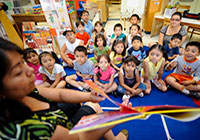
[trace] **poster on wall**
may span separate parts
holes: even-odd
[[[67,9],[65,4],[65,0],[40,0],[40,2],[42,6],[42,8],[44,12],[47,22],[51,28],[56,28],[58,30],[63,29],[67,27],[71,27],[70,20]]]

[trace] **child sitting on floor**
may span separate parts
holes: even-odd
[[[126,40],[126,44],[127,50],[131,48],[132,46],[132,41],[133,37],[137,35],[140,36],[139,34],[140,26],[136,24],[133,24],[130,28],[130,34],[127,35]]]
[[[130,29],[129,27],[129,31],[131,31],[131,27],[133,24],[137,24],[138,25],[139,24],[141,19],[140,18],[137,14],[133,14],[130,18],[129,20],[131,24]],[[138,32],[140,35],[141,37],[142,35],[142,29],[140,28]]]
[[[182,40],[182,36],[179,34],[174,34],[170,40],[170,43],[165,45],[164,47],[166,52],[168,55],[168,61],[166,62],[168,65],[169,61],[171,61],[179,55],[179,47],[181,44]]]
[[[199,99],[200,97],[200,93],[196,92],[190,92],[193,91],[197,91],[200,83],[199,81],[200,79],[200,60],[197,59],[198,54],[199,56],[200,50],[200,43],[193,41],[195,42],[191,42],[187,43],[185,48],[184,55],[176,57],[166,68],[168,69],[166,70],[172,70],[170,69],[176,68],[174,72],[172,73],[167,77],[166,78],[166,82],[173,87],[178,90],[187,95],[189,95],[197,99]]]
[[[126,56],[126,52],[125,45],[121,40],[119,40],[115,42],[113,48],[112,46],[112,50],[110,54],[111,63],[114,68],[118,71],[119,71],[122,66],[123,62],[123,58]]]
[[[129,99],[129,98],[137,95],[141,97],[145,96],[144,95],[143,91],[146,90],[146,85],[142,83],[141,82],[140,75],[139,77],[139,72],[136,68],[136,66],[140,63],[135,56],[127,56],[124,61],[123,67],[124,68],[120,69],[119,76],[119,83],[120,83],[117,89],[118,92],[124,95],[122,99],[124,101],[125,99]]]
[[[102,23],[99,21],[98,21],[94,24],[94,28],[92,36],[92,40],[94,41],[97,34],[101,34],[104,35],[104,36],[106,40],[106,33]]]
[[[42,74],[39,72],[40,64],[39,58],[37,52],[32,48],[26,48],[25,50],[24,48],[23,55],[23,56],[25,60],[26,61],[28,66],[33,68],[34,69],[35,77],[35,85],[37,86],[42,84],[43,83]]]
[[[76,74],[75,74],[68,76],[65,78],[66,82],[75,87],[81,90],[88,89],[89,89],[89,86],[82,80],[87,79],[92,79],[94,74],[93,75],[94,67],[93,62],[88,59],[87,58],[87,49],[83,46],[77,46],[74,51],[75,57],[75,61],[73,62],[74,66],[74,70],[76,70]]]
[[[115,70],[112,66],[110,66],[111,64],[109,56],[105,54],[101,54],[103,55],[98,56],[97,63],[98,61],[98,68],[97,66],[94,70],[94,81],[100,89],[101,89],[106,93],[110,93],[116,90],[117,89],[117,85],[114,81],[114,76],[116,71]]]
[[[118,24],[115,24],[114,29],[114,34],[112,34],[110,41],[110,46],[112,46],[115,40],[117,41],[118,40],[122,40],[125,44],[126,38],[126,36],[123,32],[122,34],[123,29],[121,24],[120,23],[116,23]]]
[[[97,62],[97,57],[101,55],[101,54],[105,54],[109,55],[110,54],[110,50],[109,46],[107,46],[106,40],[104,36],[105,35],[99,34],[95,37],[94,53],[94,57],[91,57],[90,59],[95,65]]]
[[[160,90],[164,92],[167,91],[167,88],[165,83],[161,78],[163,74],[163,71],[165,63],[165,59],[167,58],[167,54],[165,54],[165,51],[163,46],[156,44],[154,44],[150,49],[148,53],[148,57],[146,58],[145,59],[143,63],[143,68],[141,72],[142,78],[143,76],[144,83],[145,83],[147,87],[145,91],[146,94],[150,94],[151,90],[151,82]]]
[[[143,61],[146,57],[146,53],[143,47],[143,45],[142,38],[139,36],[134,36],[132,40],[132,47],[127,51],[127,55],[131,55],[136,57],[140,62],[140,65],[137,66],[138,70],[141,71]]]
[[[76,27],[78,30],[78,32],[76,34],[76,38],[84,41],[84,46],[87,48],[89,46],[90,42],[90,35],[86,32],[84,31],[85,27],[84,23],[81,21],[77,21],[76,23]]]
[[[66,81],[65,83],[64,79],[66,75],[66,74],[63,67],[61,66],[59,61],[60,61],[57,57],[55,53],[51,52],[51,53],[44,51],[39,56],[39,58],[41,66],[39,69],[39,72],[42,73],[44,84],[43,82],[43,86],[54,88],[64,88],[66,84]]]

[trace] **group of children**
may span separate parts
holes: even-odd
[[[84,41],[84,45],[79,45],[73,50],[74,60],[72,65],[76,73],[67,77],[63,68],[60,64],[59,60],[54,53],[44,52],[38,55],[33,49],[24,49],[24,58],[29,66],[34,68],[36,76],[36,85],[52,87],[53,88],[64,88],[67,84],[75,87],[82,91],[89,90],[89,86],[84,81],[85,79],[94,81],[98,86],[102,90],[106,93],[117,93],[123,95],[122,99],[124,100],[137,95],[142,97],[146,94],[150,94],[151,90],[151,82],[160,90],[164,92],[167,91],[166,83],[185,94],[190,95],[196,99],[200,99],[200,60],[196,59],[200,51],[200,42],[189,42],[185,47],[184,55],[179,55],[179,47],[183,37],[179,34],[174,34],[170,41],[170,43],[164,46],[157,44],[151,46],[148,52],[143,48],[141,29],[138,24],[139,20],[139,16],[135,14],[130,17],[131,26],[129,34],[127,36],[122,33],[123,29],[121,24],[117,23],[114,27],[114,33],[108,43],[105,31],[101,22],[96,22],[94,27],[93,34],[89,35],[84,29],[85,24],[80,20],[76,24],[78,31],[76,34],[77,38]],[[88,52],[87,48],[92,41],[94,44],[94,57],[88,58]],[[173,68],[177,68],[174,72],[168,76],[165,80],[161,79],[164,70],[172,70]],[[108,47],[107,43],[111,44]]]

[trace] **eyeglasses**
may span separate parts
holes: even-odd
[[[172,18],[169,20],[174,21],[180,21],[180,19],[176,19]]]

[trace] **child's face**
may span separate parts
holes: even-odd
[[[107,69],[110,65],[110,64],[106,58],[105,57],[101,57],[99,61],[98,66],[100,67],[102,71],[106,71]]]
[[[130,33],[131,33],[132,36],[134,36],[138,34],[138,28],[136,26],[132,26],[131,29]]]
[[[122,54],[122,53],[124,49],[124,45],[122,43],[118,43],[118,44],[114,46],[114,48],[117,54]]]
[[[98,33],[101,32],[101,31],[103,27],[99,24],[98,23],[95,27],[95,28]]]
[[[181,40],[178,39],[178,38],[174,38],[176,39],[170,40],[170,43],[172,48],[179,47],[181,44]]]
[[[121,35],[122,31],[120,27],[116,27],[114,32],[117,37],[119,37]]]
[[[97,39],[97,43],[98,47],[102,47],[103,45],[103,39],[101,37]]]
[[[192,61],[199,55],[199,51],[197,47],[195,46],[189,46],[185,49],[184,54],[185,57],[187,59],[185,60]]]
[[[81,65],[85,63],[87,59],[87,55],[83,54],[85,53],[83,52],[76,51],[75,54],[75,59],[78,63],[79,64]]]
[[[38,55],[32,52],[28,54],[26,60],[27,58],[27,61],[33,64],[34,65],[35,65],[39,64],[39,60]]]
[[[134,69],[135,71],[136,65],[133,61],[130,62],[126,63],[124,66],[124,68],[127,73],[133,73]]]
[[[72,32],[67,32],[66,35],[67,40],[71,43],[73,43],[74,42],[76,38],[74,33]]]
[[[41,58],[41,62],[44,67],[48,70],[52,70],[54,68],[55,60],[51,55],[45,55]]]
[[[156,64],[163,56],[162,52],[161,51],[157,49],[154,49],[150,51],[149,54],[149,58],[152,63]]]
[[[80,24],[77,29],[78,29],[78,31],[82,33],[83,32],[84,32],[85,27],[84,26]]]
[[[137,18],[137,16],[136,18],[135,16],[131,18],[130,21],[131,24],[138,24],[139,22]]]
[[[134,40],[132,43],[132,45],[134,49],[135,50],[139,50],[142,45],[142,41],[141,43],[140,40]]]
[[[86,12],[84,12],[81,17],[82,20],[83,18],[83,21],[87,22],[89,18],[89,14]]]

